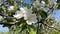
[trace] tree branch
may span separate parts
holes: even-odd
[[[55,6],[52,7],[54,8],[52,8],[48,11],[50,12],[48,16],[43,22],[42,24],[50,28],[52,28],[56,30],[60,31],[60,29],[54,28],[56,27],[51,27],[51,26],[47,24],[47,21],[50,17],[53,12]]]
[[[15,25],[15,22],[0,22],[0,24],[12,25]]]
[[[58,29],[54,27],[52,27],[47,24],[43,24],[43,25],[48,27],[51,28],[56,29],[54,30],[60,31],[60,29]]]

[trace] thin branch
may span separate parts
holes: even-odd
[[[12,25],[15,25],[15,22],[0,22],[0,24]]]
[[[39,14],[37,14],[37,18],[38,22],[37,21],[38,26],[37,24],[37,30],[36,34],[39,34],[39,25],[40,27],[39,22],[40,22],[39,19]]]
[[[16,24],[14,23],[16,22],[0,22],[0,24],[12,25]],[[5,16],[7,19],[9,18],[16,19],[13,17],[7,16],[0,13],[1,16]]]
[[[56,29],[54,30],[60,31],[60,29],[54,28],[56,27],[51,27],[51,26],[47,24],[43,24],[43,25],[48,27],[51,28]]]
[[[60,29],[54,28],[56,27],[51,27],[51,26],[47,24],[47,21],[50,17],[53,12],[55,6],[54,5],[52,9],[50,9],[49,13],[50,11],[50,13],[46,19],[44,20],[42,24],[50,28],[52,28],[56,30],[60,31]]]

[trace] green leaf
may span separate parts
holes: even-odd
[[[24,18],[21,18],[16,21],[19,21],[15,24],[19,26],[19,25],[23,23],[23,24],[26,23],[26,19],[25,21]]]
[[[17,8],[17,6],[15,4],[14,7],[15,11]]]
[[[44,20],[47,16],[47,13],[44,11],[39,11],[39,13]]]
[[[36,31],[34,30],[36,30],[34,26],[32,25],[30,25],[29,28],[29,34],[36,34]]]
[[[7,22],[14,22],[14,19],[10,18],[6,18]]]
[[[13,11],[12,11],[8,12],[9,17],[10,16],[12,16],[16,13]]]
[[[36,34],[36,30],[35,32],[33,28],[30,28],[30,32],[28,33],[32,34]]]
[[[21,32],[26,29],[26,24],[23,24],[20,32]]]
[[[57,9],[60,9],[60,0],[57,0],[57,5],[58,5]]]
[[[58,9],[60,9],[60,3],[57,8]]]

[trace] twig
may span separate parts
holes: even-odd
[[[15,25],[15,22],[0,22],[0,24],[12,25]]]
[[[50,11],[50,13],[46,19],[44,20],[42,24],[50,28],[52,28],[56,30],[60,31],[60,30],[54,27],[51,27],[51,26],[47,24],[47,21],[50,17],[53,12],[55,6],[54,5],[52,9],[50,9],[49,13]]]
[[[54,27],[52,27],[47,24],[43,24],[43,25],[48,27],[51,28],[56,29],[54,30],[60,31],[60,29],[58,29]]]

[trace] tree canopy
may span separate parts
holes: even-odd
[[[57,10],[60,9],[60,0],[27,0],[25,3],[25,0],[0,0],[0,24],[3,24],[3,27],[8,27],[9,29],[9,33],[12,34],[60,34],[60,29],[56,26],[52,25],[56,23],[55,17],[54,19],[51,15],[53,14],[53,13],[56,8]],[[29,1],[31,2],[28,2]],[[27,2],[29,3],[26,3]]]

